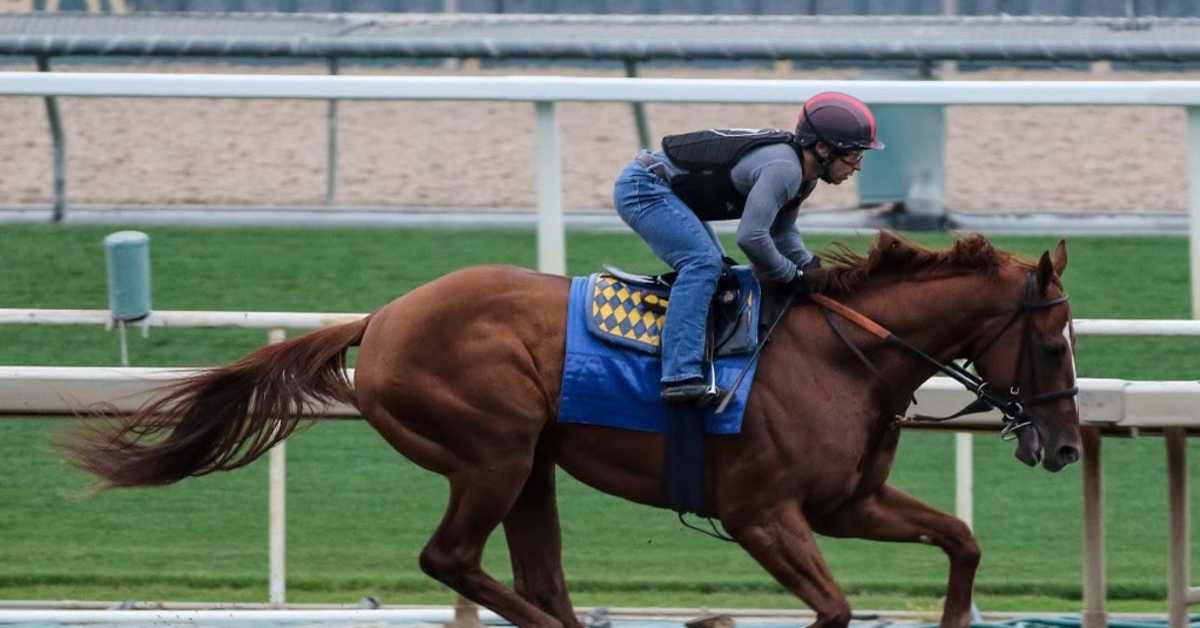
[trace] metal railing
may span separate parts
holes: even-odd
[[[1080,414],[1084,424],[1084,569],[1085,624],[1090,628],[1106,624],[1100,444],[1100,429],[1162,429],[1168,454],[1170,539],[1170,570],[1168,586],[1172,628],[1186,627],[1188,604],[1200,603],[1200,588],[1190,588],[1186,448],[1186,431],[1200,429],[1200,382],[1133,382],[1121,380],[1085,378],[1080,380]],[[105,402],[120,410],[133,411],[148,399],[156,387],[191,373],[192,369],[145,368],[0,366],[0,414],[19,415],[63,414],[94,403]],[[158,311],[140,323],[150,327],[230,327],[271,329],[270,343],[283,339],[283,328],[309,330],[356,320],[366,314],[332,313]],[[273,606],[282,607],[286,599],[285,546],[285,451],[283,442],[270,452],[269,541],[270,598]],[[1200,336],[1200,321],[1079,319],[1074,322],[1078,335],[1137,336]],[[0,324],[61,325],[106,325],[112,323],[109,310],[70,310],[0,309]],[[970,525],[974,501],[971,434],[959,432],[956,438],[956,514]],[[948,414],[965,405],[971,396],[948,378],[933,378],[916,393],[924,414]],[[946,430],[999,430],[999,416],[995,413],[964,419],[931,428]],[[331,406],[320,411],[323,415],[357,416],[357,410],[348,406]]]

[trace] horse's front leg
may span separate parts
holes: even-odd
[[[981,554],[976,540],[967,525],[952,515],[941,512],[890,486],[884,484],[878,491],[858,499],[814,523],[814,528],[821,534],[837,537],[847,537],[896,542],[916,542],[936,545],[945,551],[950,560],[949,583],[941,624],[943,628],[962,628],[970,625],[970,618],[973,584]]]
[[[785,502],[760,512],[738,513],[722,517],[722,522],[730,534],[783,586],[806,602],[818,616],[812,627],[823,628],[843,628],[849,624],[851,616],[848,600],[832,577],[817,545],[811,528],[797,502]]]

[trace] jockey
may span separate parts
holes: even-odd
[[[641,151],[619,176],[614,186],[614,204],[619,215],[650,247],[657,256],[677,271],[663,330],[661,396],[668,403],[703,403],[711,400],[716,386],[703,373],[708,309],[722,271],[724,250],[707,221],[738,219],[737,243],[762,279],[803,297],[809,292],[806,274],[819,266],[819,261],[808,251],[795,225],[799,206],[815,188],[818,179],[837,186],[861,168],[865,150],[885,147],[876,138],[876,120],[865,103],[845,93],[823,92],[804,102],[794,133],[771,129],[712,129],[663,137],[661,151]]]

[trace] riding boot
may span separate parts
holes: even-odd
[[[699,377],[663,385],[661,392],[661,397],[667,404],[686,404],[704,406],[718,402],[726,393],[717,386],[715,366],[713,311],[709,310],[708,321],[706,328],[706,344],[705,351],[706,363],[709,367],[709,379]]]

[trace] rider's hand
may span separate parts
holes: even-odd
[[[798,298],[806,298],[811,292],[808,273],[805,269],[797,268],[795,276],[786,284],[787,290]]]
[[[815,278],[826,272],[821,269],[821,264],[819,258],[813,257],[809,262],[802,267],[798,267],[796,275],[787,284],[787,288],[791,293],[800,298],[805,298],[811,293]]]

